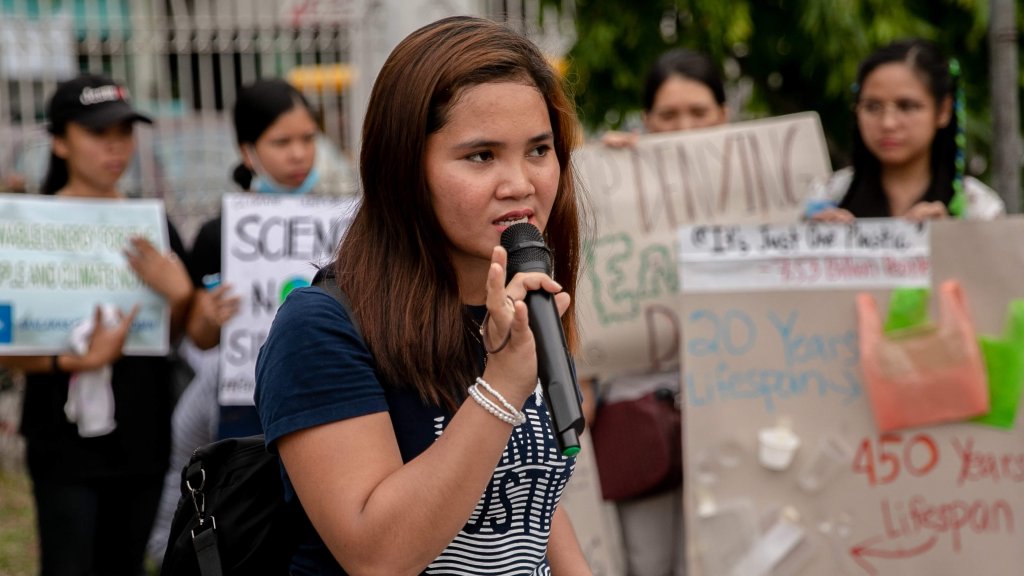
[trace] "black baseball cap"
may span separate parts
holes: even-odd
[[[49,121],[48,130],[52,133],[62,132],[67,123],[72,121],[90,128],[102,129],[124,121],[152,123],[152,119],[131,107],[128,90],[108,77],[94,74],[82,74],[73,79],[59,83],[48,105],[47,114]]]

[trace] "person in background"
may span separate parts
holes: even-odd
[[[319,131],[315,113],[311,105],[297,89],[281,78],[268,78],[257,81],[240,89],[234,108],[233,117],[237,140],[242,161],[233,171],[233,180],[241,190],[264,194],[298,195],[305,194],[337,194],[344,191],[326,189],[321,179],[321,171],[316,162]],[[190,272],[194,283],[207,289],[198,291],[188,326],[188,334],[200,349],[207,350],[219,345],[222,326],[237,313],[239,300],[232,292],[230,285],[220,283],[222,245],[222,218],[219,214],[201,227],[193,244]],[[236,437],[261,433],[255,410],[252,406],[224,406],[219,411],[218,438]]]
[[[195,377],[186,388],[174,410],[171,466],[166,476],[160,507],[148,547],[148,554],[159,564],[166,549],[169,528],[179,497],[180,471],[197,447],[222,438],[254,435],[262,432],[254,406],[222,406],[218,405],[219,347],[222,327],[239,311],[239,299],[229,284],[220,282],[222,247],[222,216],[218,215],[202,225],[193,243],[189,270],[196,292],[188,323],[188,335],[199,351]],[[265,78],[240,88],[233,110],[233,122],[242,162],[233,169],[232,178],[242,191],[273,194],[338,194],[326,185],[316,161],[316,144],[319,133],[315,112],[300,91],[281,78]]]
[[[70,353],[37,357],[0,357],[0,363],[27,373],[21,430],[26,440],[26,457],[36,505],[42,576],[98,574],[136,576],[142,571],[146,539],[152,525],[168,461],[173,393],[169,358],[146,356],[125,357],[121,353],[136,311],[121,311],[115,324],[106,327],[98,307],[87,351],[81,355]],[[41,191],[62,198],[122,199],[116,185],[134,155],[134,123],[152,121],[129,106],[126,89],[104,76],[86,74],[59,84],[48,105],[49,130],[53,138],[50,166]],[[134,238],[126,251],[127,260],[139,279],[167,300],[171,311],[172,342],[182,331],[193,291],[185,266],[186,253],[174,226],[167,222],[172,253],[162,254],[144,238]],[[97,436],[83,436],[65,413],[70,381],[77,373],[93,371],[110,365],[116,427],[111,432]]]
[[[0,193],[23,193],[27,192],[27,188],[25,178],[20,173],[12,172],[0,177]]]
[[[708,128],[722,125],[730,121],[724,86],[719,66],[707,55],[685,49],[674,49],[663,53],[649,70],[645,80],[643,95],[642,123],[647,134]],[[634,146],[639,135],[634,132],[608,131],[602,137],[602,143],[612,147]]]
[[[662,54],[650,68],[644,84],[642,120],[646,133],[665,133],[717,127],[726,124],[730,118],[720,67],[708,55],[684,49],[672,49]],[[633,499],[616,502],[626,556],[628,576],[682,576],[686,570],[682,488],[681,484],[673,488]],[[664,389],[678,396],[680,389],[679,369],[668,372],[619,376],[595,382],[587,381],[583,386],[585,396],[594,395],[592,388],[596,386],[599,403],[610,403],[638,398],[648,393]],[[609,132],[602,135],[602,142],[609,147],[633,147],[639,138],[637,133]],[[601,412],[598,408],[592,425],[599,425]]]
[[[838,171],[825,185],[816,186],[805,215],[813,221],[848,222],[861,217],[901,217],[917,221],[955,217],[988,220],[1005,214],[1005,206],[996,193],[976,179],[964,174],[964,101],[959,89],[960,75],[959,64],[946,58],[934,43],[920,39],[907,39],[894,42],[874,52],[860,63],[855,90],[852,166]]]
[[[570,155],[580,128],[557,75],[534,44],[500,24],[477,18],[453,17],[422,27],[399,43],[382,67],[371,94],[363,130],[360,170],[364,195],[330,270],[351,304],[349,311],[319,287],[297,289],[282,303],[257,363],[255,397],[269,450],[279,455],[284,466],[286,499],[299,501],[305,520],[290,574],[550,574],[567,576],[591,574],[559,498],[576,461],[559,452],[538,384],[536,348],[523,299],[529,289],[553,293],[570,349],[578,342],[572,303],[583,245],[580,198],[575,191]],[[552,277],[538,272],[516,274],[506,286],[506,252],[499,244],[503,230],[515,223],[531,223],[541,230],[554,255]]]

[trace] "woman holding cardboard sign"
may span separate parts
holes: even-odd
[[[97,574],[135,576],[141,572],[145,543],[155,514],[169,451],[173,393],[170,361],[165,357],[121,356],[136,311],[118,311],[112,307],[97,308],[90,327],[80,325],[83,354],[67,352],[52,356],[0,358],[4,365],[22,370],[28,374],[21,429],[27,443],[27,465],[32,479],[38,523],[42,575]],[[64,198],[121,199],[117,184],[134,154],[133,124],[152,120],[131,108],[124,88],[104,76],[84,75],[60,84],[47,107],[53,141],[51,164],[42,192]],[[167,223],[173,253],[163,255],[145,239],[135,238],[125,254],[137,277],[169,302],[173,333],[181,330],[193,289],[182,261],[186,253],[174,228]]]
[[[729,112],[726,102],[725,91],[719,67],[711,58],[704,54],[684,49],[673,49],[662,54],[648,72],[644,86],[642,120],[644,129],[649,133],[682,131],[720,126],[728,122]],[[637,142],[638,133],[609,131],[602,136],[602,143],[612,147],[632,146]]]
[[[631,375],[612,378],[599,383],[601,402],[592,429],[604,496],[616,502],[626,552],[627,572],[634,576],[679,576],[685,572],[685,549],[681,479],[681,412],[675,400],[679,392],[679,371],[656,374]],[[663,54],[650,69],[645,82],[642,119],[647,133],[661,133],[710,128],[727,124],[729,117],[724,86],[718,65],[706,55],[683,49],[674,49]],[[614,147],[634,146],[638,139],[637,133],[609,132],[602,137],[603,144]],[[661,470],[663,474],[640,474],[653,468]]]
[[[901,217],[919,221],[953,216],[986,220],[1003,215],[1006,209],[997,194],[979,181],[964,174],[965,117],[963,96],[959,88],[960,76],[959,64],[944,57],[934,43],[920,39],[896,41],[876,51],[861,63],[855,86],[853,165],[835,173],[827,184],[818,188],[808,206],[807,217],[815,221],[848,222],[860,217]]]

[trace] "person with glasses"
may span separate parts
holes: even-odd
[[[894,42],[878,50],[862,61],[854,88],[855,94],[852,166],[837,171],[825,185],[816,187],[805,213],[811,221],[848,222],[861,217],[901,217],[916,221],[955,217],[971,219],[992,219],[1005,214],[1005,206],[997,194],[978,180],[964,174],[964,102],[958,87],[960,76],[959,64],[946,58],[932,42],[919,39],[907,39]]]

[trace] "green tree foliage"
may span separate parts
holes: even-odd
[[[658,54],[671,47],[685,47],[708,53],[725,65],[730,87],[750,86],[740,117],[750,118],[813,110],[820,114],[836,167],[846,164],[851,126],[852,87],[859,61],[874,49],[900,37],[917,36],[935,40],[962,63],[971,151],[984,157],[990,146],[987,25],[989,0],[727,0],[631,0],[576,0],[577,41],[569,53],[569,74],[584,125],[595,132],[618,127],[639,109],[644,75]],[[1024,11],[1018,7],[1018,16],[1024,25]]]

